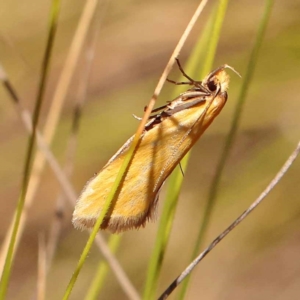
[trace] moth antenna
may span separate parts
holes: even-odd
[[[241,78],[241,75],[232,67],[226,64],[223,65],[214,70],[206,77],[204,81],[207,81],[217,73],[221,70],[225,69],[226,68],[230,69]]]
[[[140,121],[141,119],[142,121],[142,118],[137,116],[134,114],[131,115],[136,119]]]
[[[224,64],[222,67],[225,69],[226,68],[230,69],[241,78],[242,78],[242,77],[238,71],[237,71],[232,67],[230,65]]]

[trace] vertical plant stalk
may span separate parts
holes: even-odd
[[[143,299],[154,299],[160,272],[166,249],[169,239],[173,222],[174,216],[179,195],[183,181],[183,177],[180,169],[176,168],[170,177],[166,194],[163,211],[161,217],[155,245],[149,265]],[[210,28],[210,34],[206,35],[208,37],[206,54],[204,61],[205,62],[200,73],[200,78],[202,78],[210,71],[215,54],[220,33],[227,6],[227,0],[220,0],[215,14]],[[186,170],[190,153],[190,151],[181,162],[182,171]],[[196,60],[196,56],[192,58]],[[202,42],[204,39],[200,39]],[[196,46],[197,48],[201,47]]]
[[[272,7],[274,3],[274,0],[266,0],[264,11],[259,25],[254,45],[250,56],[248,65],[242,85],[241,90],[235,110],[229,132],[226,139],[221,156],[218,163],[210,188],[205,210],[203,214],[202,222],[192,254],[191,260],[196,257],[202,244],[210,222],[213,210],[215,206],[217,195],[221,180],[222,174],[235,138],[239,125],[243,108],[249,87],[251,83],[254,72],[258,59],[259,53],[271,13]],[[182,286],[181,293],[180,291],[179,299],[184,299],[191,278],[190,274],[186,279]]]
[[[200,253],[184,271],[174,280],[158,299],[159,300],[163,300],[168,298],[168,297],[175,289],[192,271],[196,267],[198,263],[204,259],[208,253],[209,253],[235,228],[259,205],[274,188],[279,182],[287,172],[294,162],[299,155],[300,151],[300,140],[295,149],[286,161],[282,167],[273,179],[265,189],[254,202],[250,205],[248,209],[243,212],[238,218],[219,235],[214,239],[204,251]]]
[[[44,139],[47,145],[51,145],[61,113],[63,104],[66,97],[71,80],[74,73],[81,50],[85,40],[86,35],[96,7],[98,0],[87,0],[75,34],[63,69],[56,88],[49,114],[45,123],[43,134]],[[16,249],[20,238],[23,232],[24,226],[27,220],[27,213],[33,201],[35,194],[40,183],[41,175],[45,165],[45,157],[43,153],[38,152],[34,161],[32,168],[32,174],[29,182],[25,205],[20,222],[20,229],[19,229],[16,241]],[[1,251],[0,262],[0,272],[1,272],[4,264],[4,260],[7,254],[9,241],[11,240],[12,230],[14,221],[12,222],[4,240]]]
[[[34,156],[34,149],[36,138],[36,130],[44,97],[46,84],[48,76],[51,56],[53,47],[60,7],[60,0],[53,0],[51,10],[49,24],[50,25],[47,43],[41,69],[41,73],[37,96],[33,115],[32,134],[30,135],[28,145],[23,173],[23,178],[20,195],[18,201],[15,213],[11,236],[6,257],[3,271],[0,284],[0,300],[4,299],[6,295],[10,276],[12,267],[14,250],[24,205],[30,177],[32,164]]]
[[[63,299],[65,300],[68,299],[74,286],[81,269],[84,263],[91,248],[93,242],[99,229],[101,224],[109,209],[110,205],[115,197],[117,193],[119,187],[127,171],[134,154],[135,150],[140,142],[140,137],[144,129],[146,123],[152,111],[159,94],[174,63],[175,59],[178,55],[199,16],[206,4],[207,0],[202,0],[199,5],[191,19],[188,25],[171,56],[171,57],[156,87],[153,95],[149,102],[149,104],[139,125],[129,149],[127,154],[122,164],[112,188],[108,195],[101,212],[96,222],[89,238],[86,244],[80,257],[79,261],[66,289]]]
[[[73,172],[77,146],[77,141],[83,107],[85,103],[89,79],[93,60],[94,60],[95,48],[100,27],[100,24],[104,17],[103,13],[106,9],[99,14],[99,7],[96,7],[94,16],[90,31],[91,35],[83,53],[83,58],[84,58],[80,81],[76,95],[73,113],[71,129],[65,152],[65,159],[64,172],[70,183]],[[62,188],[61,192],[58,196],[56,202],[56,206],[53,220],[50,227],[49,239],[47,245],[47,272],[50,267],[57,248],[62,224],[64,218],[65,204],[67,200]]]

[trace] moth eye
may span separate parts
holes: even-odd
[[[217,89],[217,86],[214,81],[210,81],[207,83],[207,88],[208,86],[209,90],[213,92],[214,91]]]

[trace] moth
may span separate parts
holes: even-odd
[[[154,109],[145,127],[128,169],[108,213],[101,225],[100,229],[107,229],[114,233],[145,226],[146,222],[154,216],[159,197],[160,190],[165,181],[182,159],[213,121],[223,108],[227,100],[227,92],[229,81],[229,75],[225,72],[225,68],[229,68],[236,72],[231,66],[224,65],[211,72],[201,81],[195,81],[186,74],[177,60],[179,68],[188,81],[182,82],[169,81],[175,84],[185,84],[192,87],[162,107]],[[93,227],[100,213],[134,137],[127,139],[127,141],[107,163],[97,175],[86,184],[76,205],[73,215],[73,223],[75,227],[81,229]]]

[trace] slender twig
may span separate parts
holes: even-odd
[[[279,171],[270,183],[254,202],[250,205],[248,209],[243,212],[235,221],[216,238],[212,241],[206,249],[197,256],[197,257],[169,286],[158,299],[161,300],[166,299],[174,290],[191,272],[204,257],[222,240],[237,226],[260,204],[271,191],[279,182],[286,173],[296,159],[300,152],[300,140],[295,149],[292,153]]]
[[[28,188],[34,157],[34,148],[36,140],[36,132],[46,89],[46,85],[49,73],[51,56],[53,51],[54,39],[56,32],[58,19],[60,8],[60,0],[53,0],[50,14],[48,35],[45,52],[43,58],[41,66],[40,77],[32,122],[32,134],[30,135],[25,159],[21,189],[15,213],[14,217],[13,217],[11,234],[9,237],[7,251],[5,251],[5,261],[0,284],[0,299],[4,299],[6,296],[15,250],[17,242],[17,238],[20,227],[20,222],[25,204],[25,200]]]

